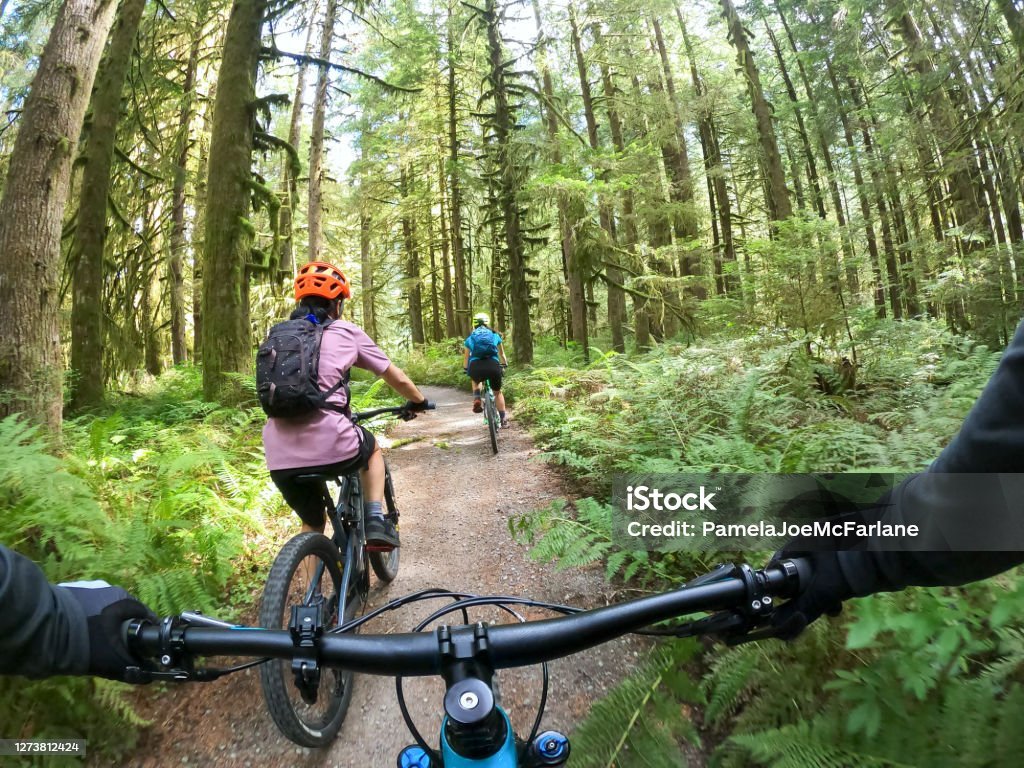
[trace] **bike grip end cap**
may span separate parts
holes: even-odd
[[[429,754],[418,745],[411,745],[404,748],[399,754],[397,762],[398,768],[432,768],[432,762]]]
[[[570,746],[568,738],[560,732],[554,731],[546,731],[536,737],[530,747],[531,754],[542,766],[562,766],[568,760],[570,753]]]

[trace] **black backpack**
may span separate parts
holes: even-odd
[[[488,360],[496,357],[498,352],[494,332],[485,326],[481,326],[473,331],[471,335],[472,341],[472,357],[481,360]]]
[[[327,402],[327,398],[344,386],[347,393],[348,375],[347,370],[338,383],[325,391],[319,389],[319,369],[320,350],[323,334],[332,321],[319,326],[304,318],[281,322],[271,328],[267,338],[259,347],[256,360],[256,382],[259,401],[266,414],[271,417],[291,418],[307,416],[322,408],[347,413],[348,407]]]

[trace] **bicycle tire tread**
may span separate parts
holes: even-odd
[[[354,675],[348,673],[340,704],[326,726],[315,734],[302,725],[292,706],[287,689],[291,682],[282,675],[280,666],[268,663],[260,666],[261,686],[269,713],[280,731],[294,743],[309,747],[325,746],[333,741],[345,719],[350,702]],[[318,554],[323,557],[330,568],[332,562],[337,569],[338,550],[324,534],[304,532],[288,541],[275,560],[268,577],[260,607],[259,622],[261,627],[282,628],[284,605],[295,570],[305,557]],[[330,670],[324,670],[324,674],[331,674]],[[340,582],[340,571],[336,576]]]

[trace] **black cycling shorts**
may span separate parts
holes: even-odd
[[[492,358],[485,360],[471,360],[468,366],[468,373],[472,380],[481,384],[484,380],[489,380],[492,390],[496,392],[500,391],[502,387],[503,370],[499,362]]]
[[[360,435],[360,444],[358,453],[350,459],[332,464],[270,471],[271,478],[288,504],[298,515],[305,524],[313,528],[319,528],[325,525],[327,504],[323,496],[322,486],[314,483],[299,482],[294,479],[299,475],[319,473],[340,476],[367,469],[369,460],[376,448],[376,443],[372,433],[357,425],[357,429]]]

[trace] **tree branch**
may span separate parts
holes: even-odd
[[[359,69],[342,65],[317,57],[283,51],[274,47],[262,47],[261,56],[267,58],[287,58],[300,63],[312,64],[350,73],[367,79],[376,83],[386,90],[390,91],[410,93],[420,93],[423,88],[413,88],[392,84],[376,76]]]

